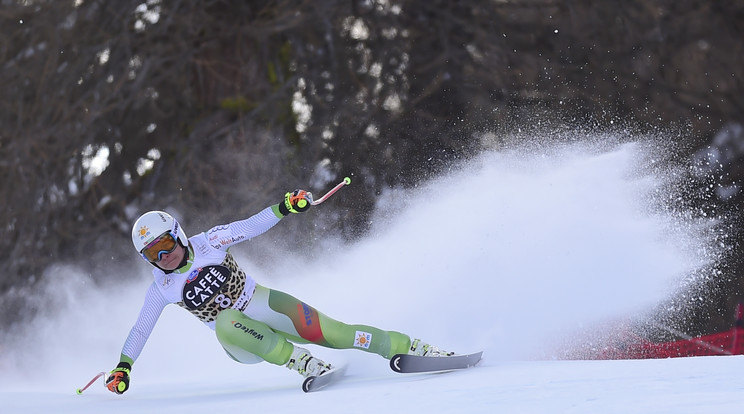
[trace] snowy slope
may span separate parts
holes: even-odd
[[[383,412],[400,413],[569,413],[582,414],[611,413],[688,413],[739,412],[744,402],[744,357],[734,356],[632,361],[533,361],[491,362],[468,371],[428,375],[358,374],[350,376],[347,381],[313,394],[303,394],[290,377],[270,374],[266,377],[250,378],[254,373],[218,379],[206,378],[179,383],[165,382],[140,383],[122,398],[97,389],[81,396],[75,395],[69,388],[39,385],[36,391],[29,389],[22,392],[0,392],[4,413],[155,413],[268,412],[379,413]]]
[[[133,371],[131,390],[117,397],[97,384],[80,397],[73,392],[100,371],[112,369],[149,284],[147,265],[133,257],[131,274],[122,275],[122,284],[106,288],[94,287],[83,269],[62,267],[50,272],[50,286],[36,298],[54,310],[17,336],[7,331],[0,357],[0,412],[5,413],[34,413],[265,412],[389,412],[626,413],[698,413],[739,409],[744,401],[744,359],[738,356],[647,361],[556,361],[549,357],[565,333],[609,319],[635,317],[677,290],[681,278],[710,261],[707,225],[649,207],[648,200],[658,198],[669,177],[650,175],[638,167],[646,159],[639,146],[629,145],[605,151],[574,146],[535,154],[487,154],[464,169],[412,191],[393,191],[382,196],[370,237],[352,246],[329,245],[310,262],[283,257],[270,269],[257,267],[237,249],[235,254],[258,282],[292,293],[330,315],[350,323],[366,323],[411,334],[456,352],[486,350],[482,364],[471,370],[443,374],[401,375],[390,371],[384,358],[356,351],[312,347],[315,354],[333,363],[349,363],[348,380],[314,395],[300,392],[298,375],[270,364],[240,365],[226,358],[210,330],[176,306],[167,308]],[[110,306],[114,297],[122,304],[114,313]],[[317,208],[345,208],[330,202]]]

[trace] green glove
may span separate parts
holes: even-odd
[[[120,362],[115,369],[111,371],[110,375],[106,381],[106,387],[111,391],[117,394],[123,394],[129,387],[129,374],[131,370],[131,364],[124,362]]]
[[[278,205],[279,212],[285,216],[291,213],[298,213],[306,211],[311,206],[313,201],[312,194],[304,190],[298,190],[286,193],[283,202]]]

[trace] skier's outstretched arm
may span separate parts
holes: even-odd
[[[145,302],[141,308],[140,313],[125,342],[122,351],[119,364],[110,374],[106,381],[106,385],[109,390],[118,394],[124,393],[129,388],[129,376],[134,362],[139,356],[155,326],[165,306],[169,303],[153,283],[148,290],[145,297]]]
[[[302,190],[294,190],[296,191],[286,193],[283,201],[277,204],[272,205],[266,208],[246,219],[236,221],[229,224],[215,226],[206,232],[211,245],[220,250],[226,250],[234,245],[251,239],[266,232],[274,226],[284,217],[290,214],[304,212],[312,205],[312,196],[309,192]]]

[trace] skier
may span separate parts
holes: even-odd
[[[399,353],[428,356],[448,356],[453,354],[399,332],[382,330],[368,325],[351,325],[332,319],[289,294],[259,285],[242,270],[229,251],[230,247],[259,235],[273,227],[285,216],[306,211],[313,201],[310,193],[301,189],[286,194],[282,202],[268,207],[246,219],[214,227],[206,232],[187,238],[183,229],[170,214],[160,211],[149,211],[137,219],[132,228],[132,242],[139,254],[153,266],[154,281],[147,291],[140,313],[123,346],[119,363],[106,380],[107,389],[120,395],[129,388],[131,370],[165,306],[173,302],[188,310],[216,332],[217,339],[231,358],[241,363],[251,364],[265,361],[291,369],[306,377],[320,375],[332,369],[332,365],[312,356],[308,350],[293,343],[305,344],[311,343],[331,348],[344,349],[354,348],[380,355],[388,359]]]

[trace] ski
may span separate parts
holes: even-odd
[[[345,370],[345,365],[340,367],[334,368],[318,376],[311,376],[305,379],[302,384],[302,390],[307,393],[319,390],[339,380],[344,376]]]
[[[393,371],[400,373],[412,373],[436,371],[443,371],[463,369],[471,367],[475,365],[481,360],[482,351],[470,354],[436,357],[431,357],[402,354],[395,355],[390,361],[390,366]]]

